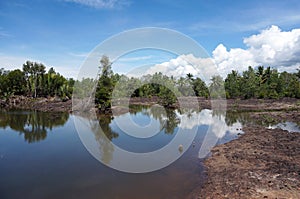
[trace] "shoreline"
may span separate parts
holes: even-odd
[[[180,108],[181,105],[186,108],[192,108],[196,107],[198,110],[207,109],[211,109],[213,104],[219,104],[222,106],[216,108],[219,110],[224,110],[236,112],[261,112],[292,111],[300,111],[300,99],[292,98],[284,98],[276,100],[272,99],[249,99],[245,100],[235,99],[229,99],[220,101],[207,99],[198,97],[179,97],[180,105],[178,102],[174,104],[171,108]],[[36,98],[20,96],[14,96],[6,100],[0,100],[0,109],[13,109],[34,110],[46,112],[72,112],[72,99],[64,100],[54,97],[48,98]],[[132,105],[139,105],[150,106],[155,104],[159,104],[159,98],[154,97],[152,98],[131,98],[129,103]],[[124,107],[121,105],[125,103],[127,99],[119,99],[116,104],[118,105],[111,108],[113,109],[120,108]]]

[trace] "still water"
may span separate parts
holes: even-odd
[[[107,139],[113,143],[108,150],[103,145],[103,138],[97,130],[91,131],[86,134],[92,143],[97,143],[104,164],[100,163],[90,152],[86,147],[75,127],[74,121],[79,120],[91,125],[95,120],[91,121],[88,117],[78,116],[66,113],[45,113],[30,111],[0,111],[0,199],[15,199],[26,198],[35,199],[47,198],[66,199],[70,198],[75,199],[79,198],[124,199],[163,199],[167,198],[178,199],[186,198],[192,191],[204,182],[204,177],[203,159],[199,158],[199,150],[209,128],[217,139],[217,143],[223,143],[237,138],[241,131],[242,124],[237,117],[229,117],[224,113],[215,113],[210,110],[203,110],[199,112],[182,111],[174,110],[163,111],[154,108],[136,107],[128,113],[119,114],[118,116],[110,117],[99,116],[96,122],[102,129]],[[105,165],[109,165],[117,155],[113,146],[117,146],[128,151],[141,153],[158,150],[170,142],[176,135],[178,131],[184,129],[197,129],[193,144],[186,149],[180,158],[167,167],[153,172],[136,174],[128,173],[115,170]],[[129,129],[123,124],[128,118],[142,127],[151,123],[158,127],[158,133],[148,137],[146,132],[140,136],[146,136],[148,142],[143,142],[144,138],[136,137],[137,131],[135,136],[128,134]],[[179,153],[178,149],[174,149]]]

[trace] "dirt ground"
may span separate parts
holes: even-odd
[[[247,100],[231,99],[224,101],[211,100],[203,98],[197,98],[197,100],[192,99],[192,101],[190,97],[180,97],[179,100],[181,102],[181,106],[194,108],[195,107],[199,107],[199,110],[204,109],[208,109],[212,108],[211,104],[219,104],[222,106],[221,109],[225,109],[233,111],[253,111],[257,112],[268,111],[285,111],[300,110],[300,99],[288,98],[281,99],[277,100],[261,99],[251,99]],[[0,100],[0,108],[4,108],[9,109],[13,108],[18,109],[25,109],[45,111],[65,112],[67,111],[72,112],[72,101],[71,99],[64,101],[58,98],[53,97],[51,98],[39,98],[35,99],[22,96],[13,96],[7,100]],[[130,98],[130,105],[151,105],[159,103],[159,98],[155,97],[150,98]],[[122,106],[127,99],[121,99],[115,101],[113,105]],[[180,108],[179,102],[174,105],[174,108]]]
[[[260,126],[248,126],[243,129],[246,132],[237,139],[225,144],[217,146],[213,148],[211,157],[205,160],[205,165],[207,168],[207,182],[197,192],[192,198],[211,198],[215,199],[220,198],[274,198],[291,198],[300,199],[300,133],[291,133],[278,129],[267,129]]]
[[[6,100],[0,100],[0,108],[5,109],[17,109],[32,110],[36,110],[46,112],[71,112],[72,108],[72,100],[68,100],[64,101],[59,98],[54,97],[50,98],[35,98],[20,96],[14,96]]]

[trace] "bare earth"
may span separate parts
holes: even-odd
[[[243,129],[246,132],[237,139],[225,144],[214,147],[212,151],[212,156],[205,160],[205,165],[207,168],[207,181],[202,188],[198,189],[190,198],[238,198],[291,198],[300,199],[300,133],[291,133],[278,129],[266,129],[259,126],[248,126]]]
[[[243,100],[235,99],[229,99],[220,103],[223,107],[222,108],[233,111],[253,111],[257,112],[268,111],[287,111],[300,110],[300,100],[292,98],[285,98],[278,100],[272,100],[264,99],[266,100],[256,99]],[[6,100],[0,100],[0,108],[5,108],[9,109],[13,108],[20,109],[26,109],[44,111],[64,112],[68,111],[72,111],[72,100],[63,101],[58,98],[39,98],[35,99],[22,96],[14,96]],[[185,107],[191,107],[191,108],[199,106],[199,110],[204,109],[210,109],[213,102],[215,101],[203,98],[197,98],[199,100],[193,100],[196,98],[187,97],[180,97],[181,105]],[[160,102],[158,97],[154,97],[152,98],[130,98],[130,105],[152,105]],[[120,105],[124,104],[124,100],[120,99],[115,105],[121,104]],[[180,107],[179,103],[174,104],[174,108]]]

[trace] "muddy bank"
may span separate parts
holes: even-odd
[[[238,99],[216,100],[212,100],[199,97],[179,97],[177,102],[174,105],[175,108],[180,108],[181,106],[194,108],[195,107],[199,107],[199,110],[206,109],[211,109],[213,105],[221,105],[221,107],[213,107],[220,109],[226,109],[232,111],[246,111],[244,112],[251,111],[257,112],[270,111],[287,111],[300,110],[300,99],[291,98],[273,99],[252,99],[242,100]],[[130,104],[135,105],[152,105],[159,102],[159,98],[155,97],[151,98],[130,98]],[[122,98],[118,104],[122,104]]]
[[[13,96],[6,100],[0,100],[0,108],[5,109],[15,109],[32,110],[36,110],[46,112],[70,112],[72,109],[72,100],[63,100],[59,98],[54,97],[48,98],[36,98],[20,96]]]
[[[203,98],[189,97],[181,97],[177,100],[181,102],[178,102],[173,105],[173,108],[179,108],[183,107],[188,108],[195,108],[195,106],[198,110],[205,109],[211,109],[213,104],[215,109],[217,104],[217,109],[226,109],[232,111],[257,111],[261,112],[266,111],[296,111],[300,110],[300,100],[292,98],[286,98],[278,100],[272,100],[264,99],[266,100],[254,99],[245,100],[233,99],[229,99],[225,101],[211,100]],[[35,98],[20,96],[13,96],[6,100],[0,100],[0,108],[11,109],[23,109],[32,110],[47,111],[70,112],[72,109],[72,100],[63,100],[54,97],[50,98]],[[160,99],[157,97],[153,97],[151,98],[130,98],[129,103],[131,105],[144,105],[149,106],[160,103]],[[121,99],[113,101],[113,108],[117,107],[121,107],[127,104],[128,99]]]
[[[261,124],[278,124],[278,123],[287,121],[296,123],[297,124],[300,126],[300,110],[288,110],[288,109],[284,111],[268,111],[270,112],[265,111],[255,112],[251,112],[251,116],[254,121],[260,121]]]
[[[260,126],[244,126],[245,134],[241,135],[238,139],[225,144],[214,147],[212,151],[212,156],[205,160],[204,164],[207,168],[207,181],[203,187],[194,192],[192,198],[272,198],[300,198],[300,133],[292,133],[279,129],[267,129]]]
[[[280,99],[249,99],[245,100],[233,99],[227,99],[227,110],[246,111],[253,111],[257,112],[270,111],[286,111],[300,110],[300,99],[290,98],[284,98]]]

